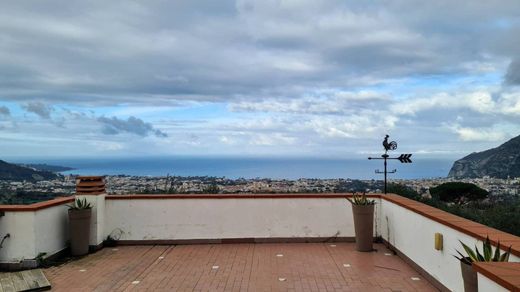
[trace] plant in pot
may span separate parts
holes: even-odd
[[[482,245],[482,254],[479,250],[476,245],[474,250],[459,240],[463,248],[467,255],[465,256],[457,250],[458,256],[453,256],[460,260],[461,266],[462,275],[464,282],[464,292],[478,292],[478,287],[477,274],[472,265],[473,262],[508,262],[511,251],[511,245],[507,251],[501,254],[500,249],[500,242],[497,243],[497,246],[494,252],[492,250],[492,246],[488,236]]]
[[[356,237],[356,250],[363,252],[368,252],[373,250],[373,236],[374,214],[374,210],[375,200],[368,199],[365,193],[361,194],[355,194],[350,198],[346,198],[351,202],[354,220],[355,233]]]
[[[90,226],[92,205],[84,198],[82,199],[76,198],[73,205],[69,205],[68,215],[69,217],[69,228],[71,251],[72,256],[78,256],[87,254],[89,250]]]

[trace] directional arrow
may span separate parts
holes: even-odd
[[[412,163],[412,162],[410,158],[413,155],[411,154],[401,154],[397,159],[402,163]]]

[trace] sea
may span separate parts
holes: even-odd
[[[230,157],[129,157],[125,158],[109,158],[97,159],[81,158],[27,159],[12,161],[18,163],[43,163],[75,168],[62,174],[97,175],[164,176],[201,176],[224,177],[233,179],[244,178],[248,179],[257,178],[285,179],[292,180],[304,178],[332,179],[336,178],[365,179],[382,179],[383,175],[375,172],[383,170],[383,160],[355,159],[307,158],[274,158]],[[388,171],[396,170],[396,172],[388,175],[390,179],[415,179],[438,178],[446,177],[454,161],[453,159],[437,159],[412,157],[413,163],[401,163],[397,160],[389,160],[388,165]]]

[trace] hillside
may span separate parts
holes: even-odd
[[[53,172],[53,173],[65,171],[74,170],[74,168],[61,166],[44,164],[17,164],[20,166],[29,168],[40,171],[44,171]]]
[[[460,178],[473,178],[487,176],[498,178],[516,177],[520,177],[520,136],[518,136],[495,148],[480,152],[473,153],[459,160],[455,161],[448,175],[449,177]]]
[[[47,171],[40,171],[25,167],[20,166],[13,164],[8,163],[0,159],[0,180],[19,181],[27,180],[28,181],[32,181],[49,180],[54,179],[58,177],[57,175],[51,172]]]

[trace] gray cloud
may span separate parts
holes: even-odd
[[[277,1],[135,1],[130,4],[97,0],[85,2],[44,0],[39,1],[4,1],[0,10],[0,99],[12,110],[11,117],[0,122],[6,137],[15,136],[25,148],[5,146],[6,152],[33,149],[35,142],[55,140],[55,148],[92,151],[85,141],[92,141],[98,148],[149,153],[171,153],[172,148],[184,153],[255,153],[262,148],[244,147],[251,139],[256,145],[295,144],[303,154],[352,152],[379,144],[381,135],[401,133],[403,145],[413,145],[429,151],[477,151],[493,145],[472,142],[474,132],[499,133],[489,139],[519,135],[520,92],[514,84],[519,84],[520,28],[520,5],[518,0],[462,1],[442,0],[417,3],[411,0],[387,1]],[[11,106],[12,101],[22,104],[24,109],[44,119],[22,118]],[[130,139],[129,135],[166,137],[166,131],[171,139]],[[495,77],[504,75],[504,85]],[[284,148],[272,148],[274,154]],[[66,152],[55,150],[56,156]],[[291,146],[287,153],[297,151]],[[75,140],[75,144],[62,142]]]
[[[0,106],[0,116],[9,116],[11,115],[10,110],[8,107],[4,106]]]
[[[507,72],[505,76],[505,80],[506,84],[515,85],[520,85],[520,60],[515,60],[510,63]]]
[[[398,1],[376,6],[376,2],[312,1],[290,2],[241,0],[237,1],[194,1],[190,4],[145,2],[128,5],[108,4],[104,1],[77,3],[62,1],[45,1],[39,4],[6,3],[0,13],[0,25],[3,35],[0,57],[0,69],[0,88],[12,100],[43,98],[57,102],[91,105],[148,104],[162,105],[178,100],[224,101],[237,98],[262,99],[266,96],[299,98],[310,90],[337,88],[349,90],[365,85],[384,84],[390,79],[447,74],[474,73],[467,64],[489,64],[498,68],[504,58],[511,58],[519,55],[518,37],[520,6],[516,0],[476,2],[454,4],[450,1],[434,1],[418,5],[413,1]]]
[[[29,102],[29,103],[22,105],[22,108],[29,112],[33,113],[44,119],[49,119],[51,118],[51,114],[54,110],[54,108],[53,107],[48,105],[41,102]]]
[[[162,138],[167,137],[167,134],[159,130],[154,128],[152,124],[144,122],[144,121],[138,118],[131,116],[126,120],[115,117],[110,118],[104,117],[100,117],[96,120],[103,125],[102,132],[107,135],[116,135],[122,133],[130,133],[145,137],[151,134]]]

